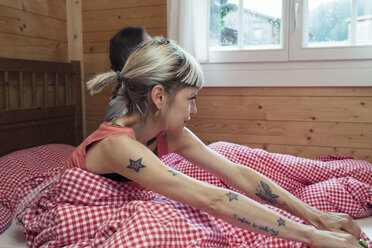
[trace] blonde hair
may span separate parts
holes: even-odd
[[[126,114],[139,113],[145,118],[149,113],[154,111],[154,107],[149,96],[154,85],[162,85],[165,90],[169,93],[171,99],[181,89],[187,87],[194,87],[201,88],[204,81],[203,74],[200,65],[196,59],[172,41],[168,41],[161,37],[155,37],[154,39],[142,44],[131,53],[121,72],[115,72],[111,71],[97,75],[86,83],[91,95],[96,94],[101,91],[104,87],[113,82],[118,82],[117,87],[113,89],[110,105],[115,104],[119,101],[126,105]]]

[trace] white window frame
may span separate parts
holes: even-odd
[[[206,86],[221,87],[249,86],[256,87],[310,87],[329,86],[333,87],[342,86],[372,86],[372,46],[345,47],[325,48],[302,48],[302,28],[299,28],[303,21],[303,4],[305,0],[283,0],[283,11],[287,12],[282,18],[283,26],[283,49],[265,50],[215,51],[209,51],[209,61],[202,63],[206,81]],[[298,13],[296,17],[296,5]]]
[[[282,13],[281,30],[282,30],[280,39],[281,43],[281,48],[268,49],[264,47],[260,49],[254,50],[239,50],[233,48],[229,50],[221,50],[223,51],[214,50],[209,52],[209,62],[215,63],[228,62],[248,62],[271,61],[284,61],[288,60],[288,41],[289,19],[289,14],[285,14],[289,12],[289,0],[282,0]],[[242,7],[242,0],[240,0],[241,4]],[[239,8],[240,11],[243,8]]]
[[[359,45],[357,46],[349,45],[326,47],[303,47],[304,42],[306,39],[304,29],[305,25],[303,25],[306,20],[307,13],[304,8],[309,0],[294,0],[292,4],[299,7],[293,7],[290,13],[292,20],[298,20],[293,22],[291,29],[289,41],[290,41],[289,46],[289,60],[295,61],[296,60],[335,60],[358,59],[372,59],[372,45]],[[356,0],[352,0],[352,3],[354,11],[351,16],[351,19],[355,21],[356,17]]]

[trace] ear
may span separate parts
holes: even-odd
[[[166,92],[162,85],[157,85],[155,86],[154,86],[151,92],[151,99],[152,101],[156,107],[158,109],[162,108],[163,104],[164,106],[165,100]]]

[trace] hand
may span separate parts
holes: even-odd
[[[319,230],[315,230],[316,234],[310,245],[311,245],[312,248],[345,248],[361,248],[361,245],[360,245],[358,240],[352,235],[347,233],[334,232]]]
[[[336,213],[324,212],[317,210],[317,218],[310,220],[308,220],[309,223],[318,229],[322,230],[326,230],[336,232],[344,232],[348,233],[352,235],[357,239],[359,239],[361,233],[361,229],[360,228],[356,223],[349,215],[341,213]]]

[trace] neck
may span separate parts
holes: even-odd
[[[141,118],[142,117],[138,114],[133,114],[129,116],[125,116],[115,119],[116,124],[123,126],[132,128],[134,130],[135,136],[138,142],[145,144],[159,133],[165,129],[160,125],[160,121],[155,121],[151,119],[147,119]]]

